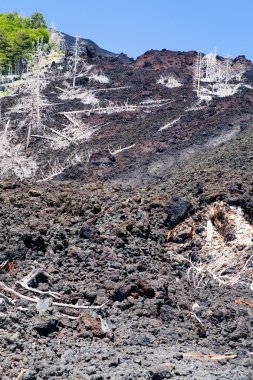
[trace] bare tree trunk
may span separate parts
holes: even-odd
[[[201,74],[202,66],[201,68],[202,64],[202,58],[200,54],[199,53],[198,60],[198,67],[197,82],[197,96],[199,97],[200,92],[200,88]]]
[[[76,36],[75,41],[75,49],[74,60],[74,64],[73,81],[73,88],[75,88],[76,80],[77,65],[78,57],[78,40],[79,40],[78,36]]]
[[[39,60],[40,62],[40,57],[38,57],[37,71],[36,84],[36,109],[37,119],[37,128],[39,128],[40,120],[40,67],[39,67],[40,65]]]
[[[27,135],[26,146],[26,151],[28,149],[30,141],[31,135],[31,123],[29,123]]]
[[[35,120],[36,128],[39,129],[40,123],[40,114],[41,96],[40,92],[41,82],[40,74],[41,70],[41,44],[38,40],[37,44],[35,56],[34,80],[33,82],[32,80],[32,94],[34,97],[34,99],[32,99],[32,111],[31,111],[34,115]],[[26,144],[26,150],[28,149],[30,142],[31,135],[32,129],[33,117],[31,117],[29,121]]]

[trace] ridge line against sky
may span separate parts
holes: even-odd
[[[49,26],[53,21],[61,31],[71,35],[78,35],[93,41],[103,48],[116,53],[124,52],[129,56],[135,58],[150,49],[163,49],[184,51],[195,50],[207,53],[216,49],[218,54],[226,56],[229,54],[233,57],[240,55],[244,55],[253,61],[252,26],[253,0],[247,0],[151,0],[95,0],[91,1],[81,0],[0,0],[0,13],[14,11],[28,16],[35,11],[43,12]]]

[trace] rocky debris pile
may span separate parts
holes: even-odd
[[[207,284],[196,287],[186,276],[191,264],[181,257],[200,258],[201,248],[198,239],[206,240],[207,215],[212,219],[213,229],[218,228],[215,222],[233,224],[228,236],[236,236],[237,220],[242,227],[239,232],[249,232],[251,212],[251,182],[229,182],[229,177],[223,176],[218,189],[216,180],[209,181],[211,176],[219,176],[218,165],[209,173],[204,171],[205,159],[219,160],[219,156],[235,153],[230,143],[201,161],[202,169],[197,171],[194,161],[188,161],[188,166],[179,168],[167,179],[147,188],[133,188],[115,183],[100,182],[85,184],[70,182],[47,184],[41,186],[10,181],[1,182],[1,212],[2,218],[0,256],[1,263],[0,282],[29,299],[5,291],[2,284],[0,293],[9,299],[1,298],[1,376],[5,380],[23,373],[23,379],[144,379],[191,378],[201,379],[205,376],[228,379],[250,376],[252,344],[251,329],[251,290],[240,283],[232,287],[225,284],[221,286],[211,278]],[[247,135],[235,145],[241,150],[241,168],[234,169],[234,178],[244,169],[246,179],[252,167],[248,158],[248,150],[241,149],[244,143],[251,144]],[[215,242],[219,232],[213,231],[213,247]],[[96,309],[81,310],[85,304]],[[246,222],[240,208],[248,215]],[[35,303],[28,298],[39,299]]]

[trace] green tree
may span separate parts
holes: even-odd
[[[34,49],[35,45],[39,41],[46,45],[49,41],[49,34],[44,17],[41,13],[36,12],[31,15],[31,17],[23,17],[14,12],[15,13],[0,13],[0,60],[1,70],[6,72],[11,65],[13,69],[18,66],[22,72],[22,68],[20,62],[29,58]]]
[[[46,22],[44,17],[41,13],[37,12],[36,12],[31,15],[31,27],[36,29],[39,28],[46,28]]]

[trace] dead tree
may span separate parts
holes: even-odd
[[[234,68],[230,59],[228,58],[224,59],[216,56],[216,52],[203,55],[199,53],[196,59],[194,77],[194,87],[197,93],[197,97],[200,99],[211,100],[213,96],[223,97],[226,96],[230,96],[234,94],[242,84],[242,75],[245,69],[244,67],[238,70],[238,68]]]
[[[73,78],[73,88],[75,88],[76,80],[77,67],[78,53],[78,43],[79,39],[78,36],[76,36],[75,41],[74,59],[74,63]]]
[[[65,42],[63,34],[58,30],[54,23],[52,23],[50,27],[50,39],[54,46],[57,50],[64,50],[65,48]]]
[[[38,41],[35,49],[35,53],[33,59],[33,67],[31,77],[29,81],[28,81],[30,89],[31,97],[31,104],[30,121],[28,127],[27,137],[26,142],[26,149],[28,149],[30,142],[32,128],[34,125],[38,131],[40,126],[41,116],[41,112],[42,100],[41,96],[42,78],[42,67],[43,51],[43,47],[42,42]]]

